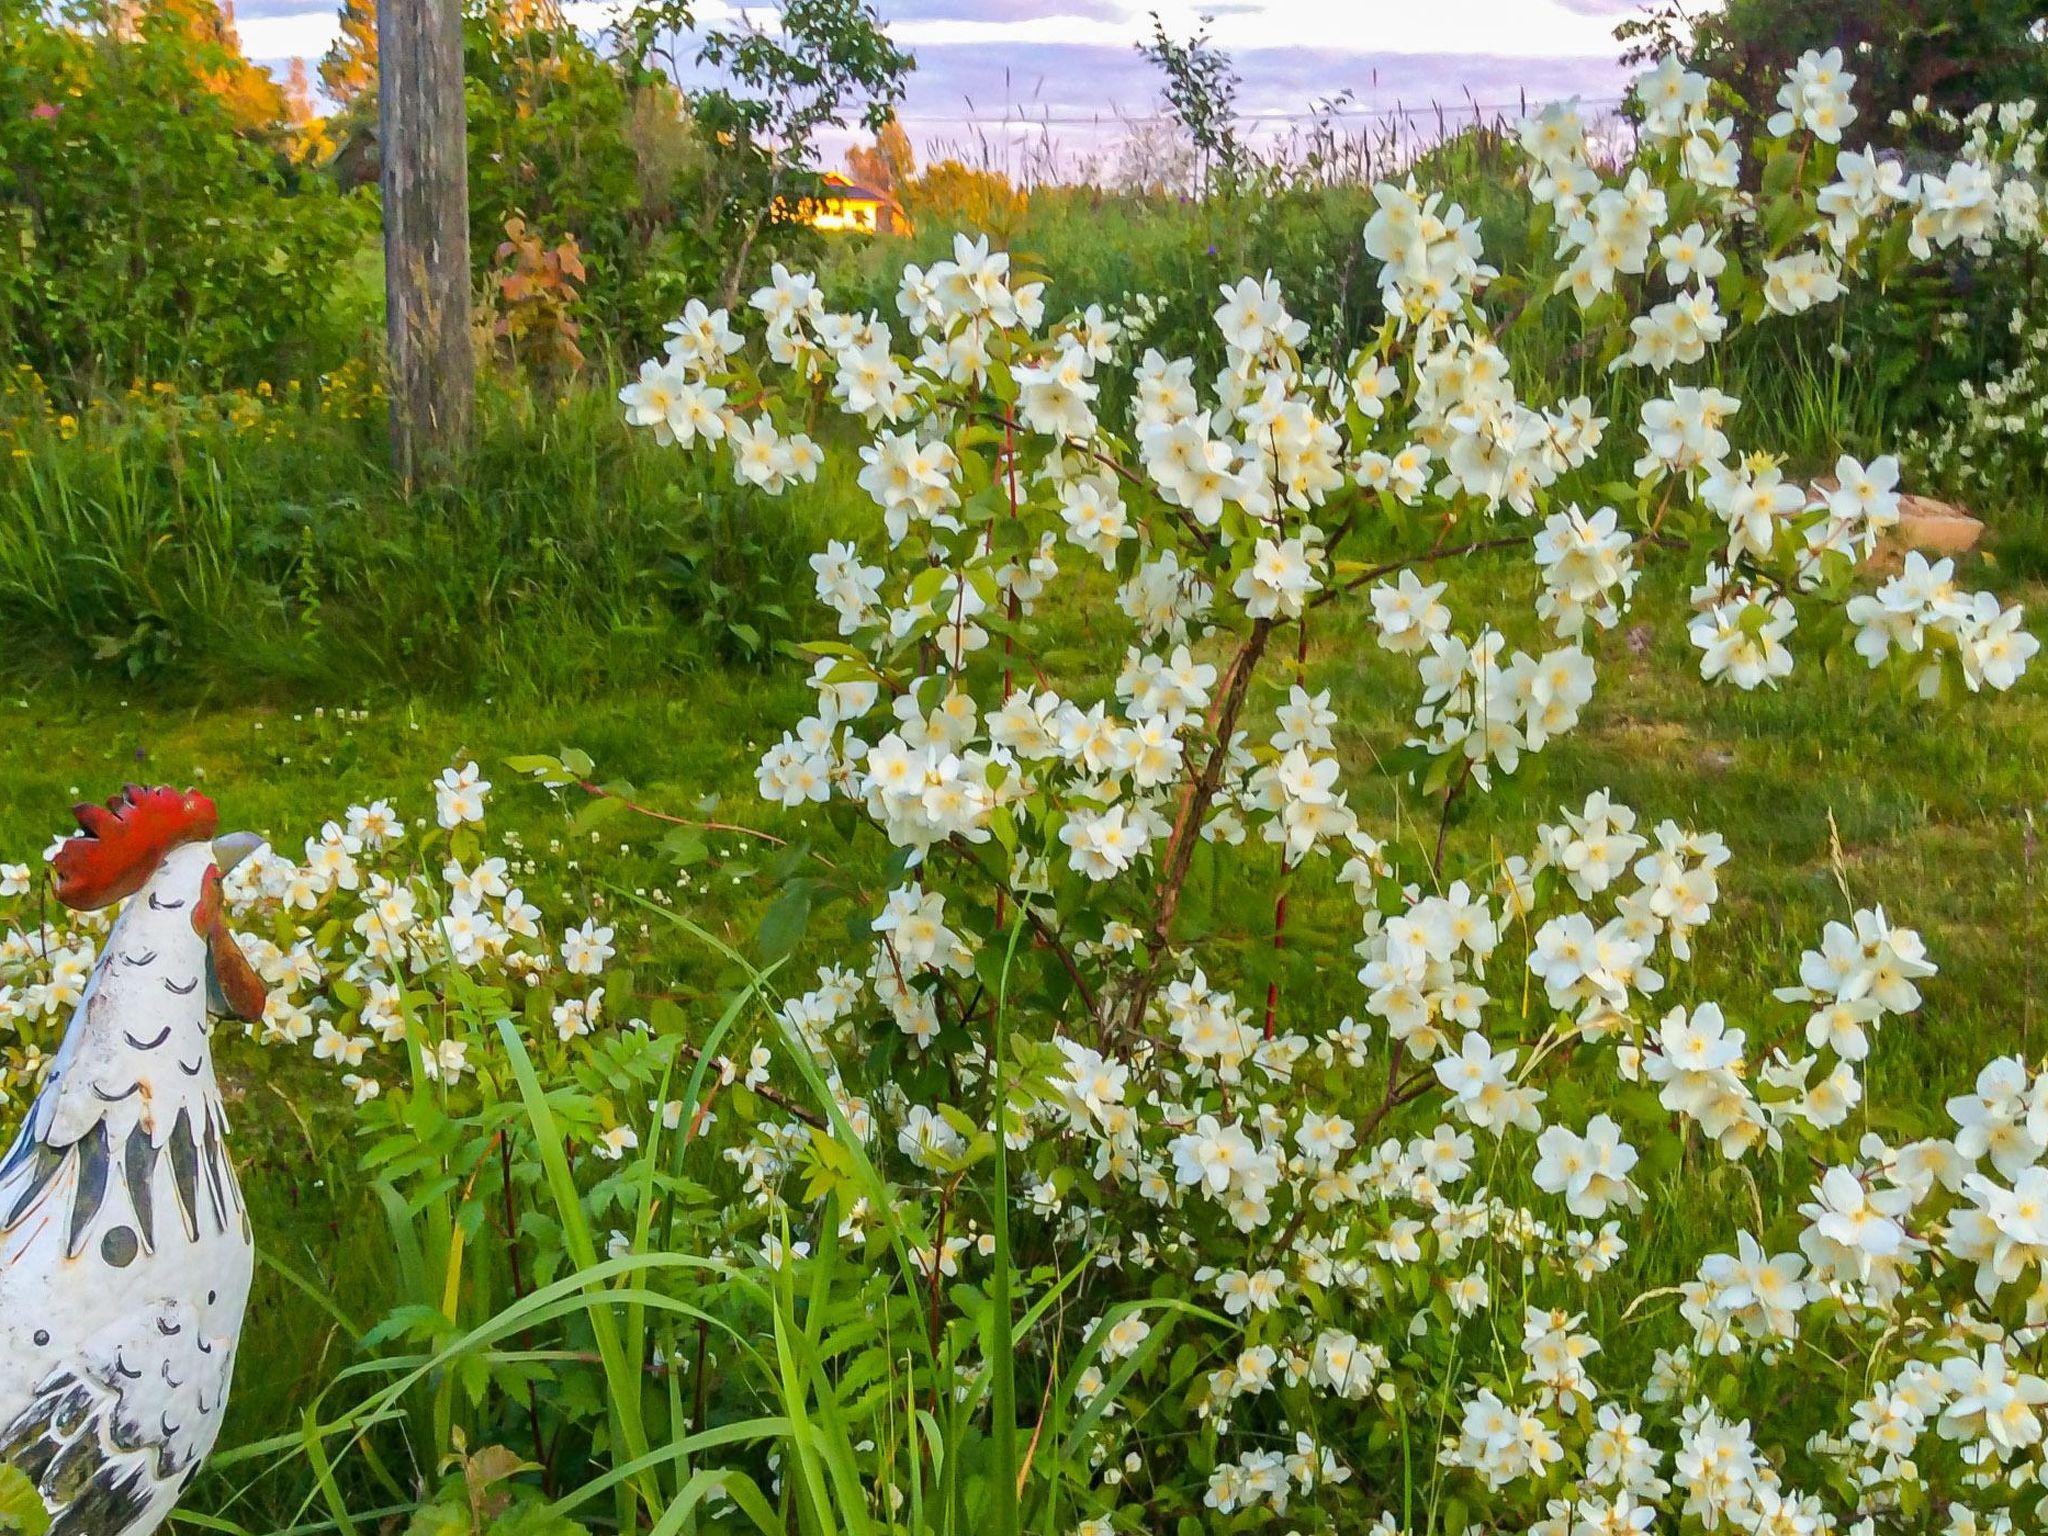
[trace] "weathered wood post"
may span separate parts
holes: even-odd
[[[474,392],[461,0],[382,0],[378,7],[379,110],[393,449],[397,470],[407,484],[447,466],[467,438]]]

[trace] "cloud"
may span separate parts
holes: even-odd
[[[337,12],[329,7],[310,9],[278,3],[273,8],[259,3],[236,9],[236,25],[246,56],[276,70],[296,56],[316,60],[340,33]]]
[[[1597,104],[1617,99],[1626,81],[1598,18],[1626,8],[1626,0],[1437,0],[1399,5],[1345,0],[876,0],[894,35],[918,57],[900,115],[920,152],[974,153],[979,137],[1006,142],[1040,131],[1083,152],[1122,137],[1131,122],[1158,114],[1161,79],[1132,45],[1150,32],[1149,11],[1160,10],[1170,31],[1186,37],[1207,13],[1242,80],[1238,104],[1255,136],[1284,134],[1317,104],[1349,90],[1348,126],[1384,127],[1398,111],[1433,129],[1436,103],[1453,123],[1479,106],[1488,115],[1575,94]],[[293,56],[316,60],[337,33],[333,0],[237,0],[237,16],[248,55],[281,73]],[[573,0],[569,10],[579,26],[593,27],[601,9],[593,0]],[[835,161],[849,135],[833,135],[826,151]],[[1490,51],[1455,51],[1464,38]],[[704,0],[707,16],[721,0]]]
[[[1186,37],[1213,17],[1212,41],[1235,56],[1280,49],[1316,48],[1337,57],[1367,51],[1429,53],[1443,50],[1447,42],[1470,39],[1495,52],[1532,57],[1613,56],[1611,29],[1601,17],[1569,8],[1562,0],[1369,0],[1229,0],[1227,10],[1211,0],[1128,0],[1116,17],[1077,15],[1069,0],[1042,0],[1036,5],[987,0],[966,13],[921,18],[899,17],[891,0],[881,0],[898,41],[912,45],[977,44],[997,50],[1025,44],[1128,45],[1151,33],[1149,11],[1157,10],[1169,32]],[[1000,8],[1003,16],[994,19],[988,7]]]
[[[284,19],[302,24],[328,21],[338,14],[337,7],[304,0],[235,0],[233,14],[238,29],[255,19],[266,21]]]
[[[1068,16],[1097,21],[1122,21],[1130,15],[1129,7],[1118,0],[882,0],[878,7],[886,22],[934,20],[982,21],[1005,24]]]
[[[1333,54],[1310,48],[1278,48],[1238,57],[1240,111],[1252,116],[1304,116],[1313,104],[1349,89],[1357,112],[1444,106],[1447,111],[1468,110],[1471,103],[1518,105],[1524,92],[1534,100],[1573,95],[1595,98],[1618,96],[1625,76],[1616,64],[1606,59],[1533,59],[1487,54]],[[1130,116],[1154,112],[1161,82],[1155,70],[1130,47],[1030,43],[1007,47],[998,54],[961,45],[923,45],[905,116],[932,119],[1001,116],[1007,112],[1114,119],[1117,109]]]

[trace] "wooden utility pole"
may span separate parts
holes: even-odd
[[[474,391],[461,0],[380,0],[378,11],[379,112],[393,451],[398,471],[407,484],[445,468],[461,449],[469,431]]]

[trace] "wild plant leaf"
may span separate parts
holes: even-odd
[[[35,1484],[20,1470],[11,1466],[0,1466],[0,1533],[8,1533],[12,1536],[44,1536],[50,1526],[50,1517]]]

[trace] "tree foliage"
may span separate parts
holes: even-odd
[[[296,161],[297,134],[283,90],[243,57],[232,28],[207,0],[152,0],[118,6],[81,0],[53,13],[32,0],[0,0],[0,243],[0,347],[48,377],[128,379],[172,371],[235,382],[318,371],[344,345],[346,324],[333,301],[337,275],[363,239],[367,211]]]
[[[797,211],[818,189],[817,136],[827,128],[857,124],[878,134],[891,120],[916,61],[892,42],[869,0],[784,0],[772,29],[745,12],[727,26],[697,31],[694,0],[658,0],[621,19],[616,35],[621,54],[644,74],[678,79],[684,66],[686,39],[695,39],[694,61],[719,71],[725,83],[695,94],[692,107],[711,161],[706,206],[726,257],[722,293],[735,296],[765,231],[799,225]]]
[[[1234,178],[1244,156],[1236,125],[1235,98],[1240,82],[1228,55],[1211,44],[1205,27],[1184,43],[1170,36],[1158,12],[1152,13],[1153,40],[1136,44],[1138,51],[1166,77],[1162,92],[1167,108],[1194,142],[1198,190],[1206,192],[1213,177]]]
[[[1849,68],[1857,72],[1863,99],[1864,131],[1876,142],[1899,138],[1889,119],[1924,98],[1930,108],[1962,114],[1981,101],[2011,101],[2048,94],[2048,41],[2039,0],[1804,0],[1729,0],[1724,8],[1695,15],[1697,0],[1661,0],[1644,15],[1621,24],[1616,34],[1627,46],[1623,61],[1645,63],[1690,36],[1690,64],[1728,90],[1744,130],[1751,131],[1771,113],[1775,93],[1793,61],[1806,51],[1839,47]]]
[[[873,146],[855,145],[847,151],[848,170],[855,178],[878,190],[896,192],[916,175],[916,157],[908,136],[893,112],[877,132]]]
[[[376,0],[343,0],[338,12],[339,34],[319,62],[318,73],[324,92],[345,108],[375,91],[378,63],[377,20]]]

